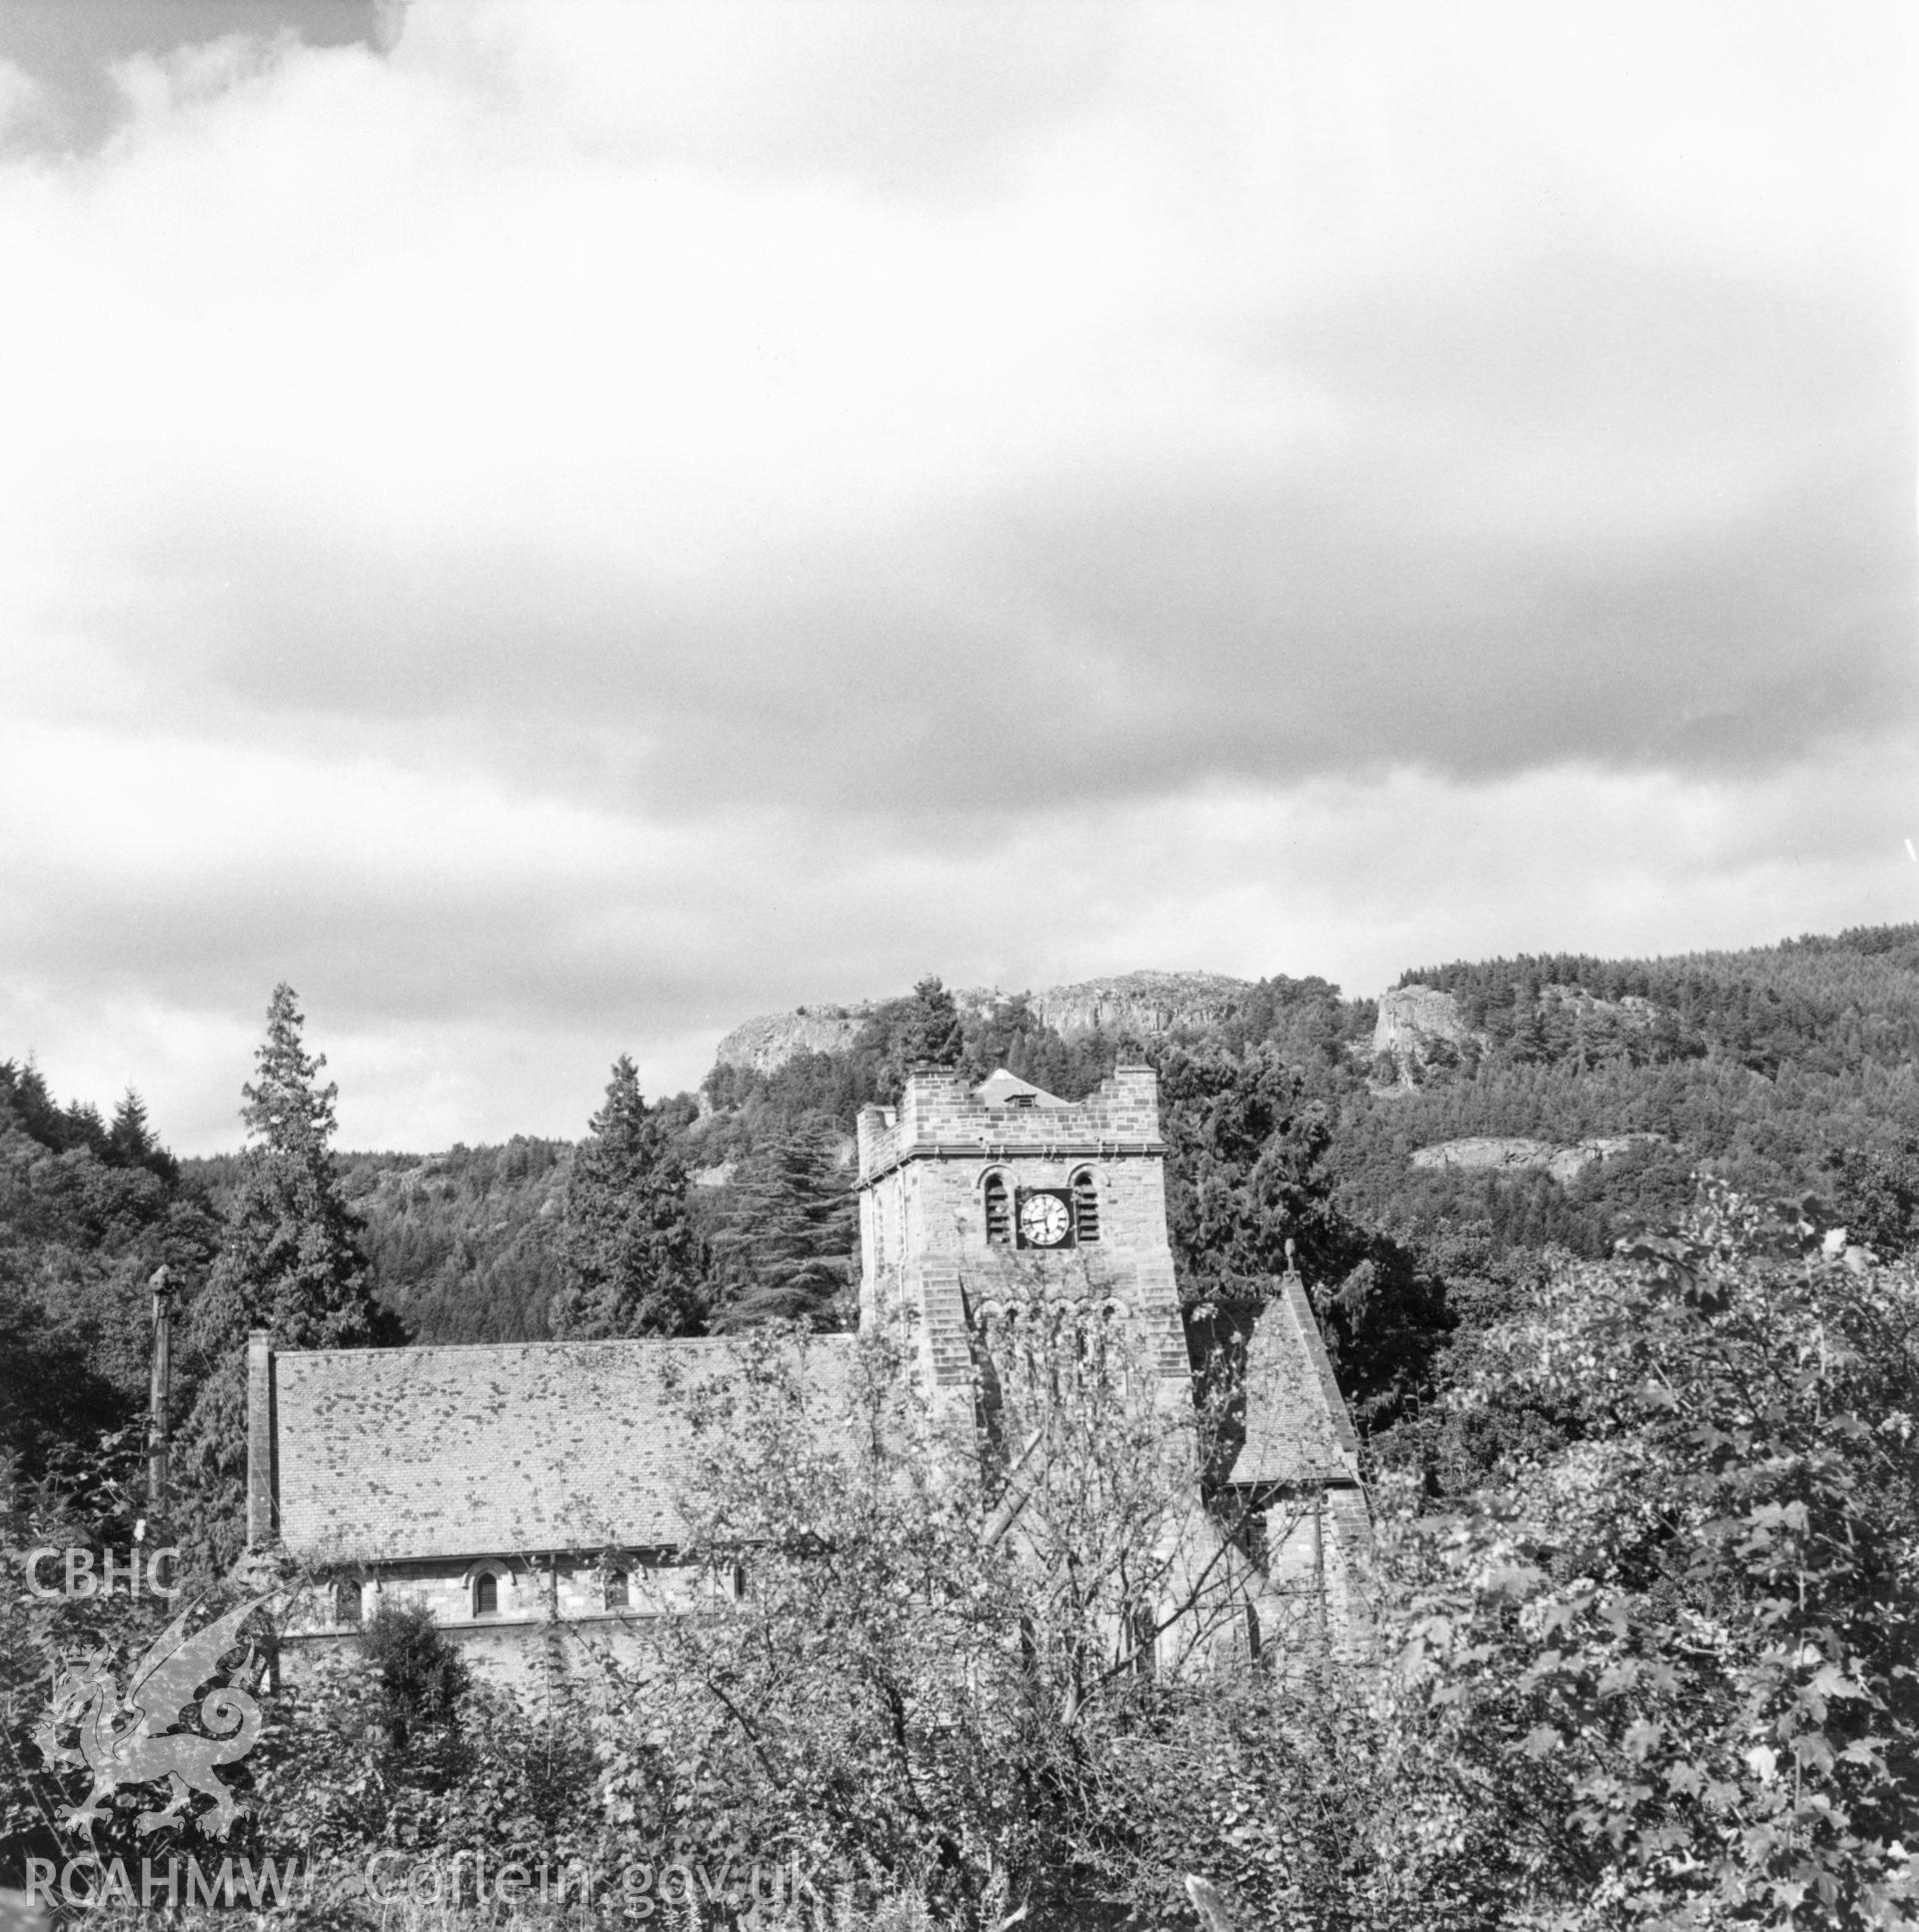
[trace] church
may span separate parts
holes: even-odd
[[[1253,1656],[1282,1629],[1351,1653],[1363,1642],[1370,1531],[1354,1435],[1303,1287],[1293,1272],[1270,1284],[1256,1315],[1181,1313],[1169,1245],[1156,1077],[1149,1065],[1122,1064],[1084,1100],[1064,1101],[1000,1069],[975,1087],[947,1067],[914,1068],[896,1107],[865,1107],[858,1123],[862,1330],[889,1335],[952,1455],[991,1453],[1000,1372],[1036,1324],[1125,1322],[1146,1364],[1125,1398],[1176,1418],[1232,1371],[1218,1438],[1191,1469],[1182,1562],[1230,1601],[1230,1623]],[[687,1461],[686,1395],[727,1376],[736,1350],[729,1338],[533,1342],[339,1351],[280,1351],[259,1331],[249,1339],[248,1545],[289,1559],[308,1581],[284,1623],[282,1667],[297,1675],[303,1654],[348,1640],[382,1595],[422,1601],[482,1671],[513,1681],[594,1658],[634,1656],[645,1619],[691,1611],[740,1580],[705,1577],[681,1559],[675,1484]],[[851,1379],[856,1336],[823,1334],[804,1342],[804,1373],[828,1410]],[[1149,1640],[1171,1662],[1179,1654],[1180,1630],[1171,1618]],[[1001,1515],[1016,1535],[1020,1491],[1010,1475]]]

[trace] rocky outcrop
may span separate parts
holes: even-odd
[[[1249,982],[1216,973],[1142,970],[1054,987],[1031,997],[1031,1009],[1041,1021],[1068,1035],[1100,1030],[1147,1037],[1190,1025],[1207,1025],[1225,1017]],[[824,1005],[750,1019],[724,1036],[715,1053],[718,1063],[770,1074],[801,1051],[837,1051],[849,1046],[875,1007],[871,1000],[852,1005]],[[1009,995],[991,987],[953,988],[955,1003],[962,1015],[983,1016]]]
[[[1431,1145],[1412,1152],[1409,1164],[1421,1168],[1467,1168],[1505,1170],[1544,1170],[1563,1185],[1576,1180],[1591,1166],[1615,1158],[1636,1145],[1659,1142],[1662,1136],[1647,1132],[1631,1132],[1627,1134],[1591,1137],[1566,1145],[1525,1137],[1470,1136]]]
[[[760,1016],[743,1022],[722,1039],[716,1051],[717,1063],[769,1074],[801,1052],[832,1052],[848,1047],[873,1009],[870,1001],[854,1006],[834,1005],[799,1009],[793,1012]]]
[[[1644,1032],[1654,1024],[1658,1010],[1651,1000],[1643,996],[1627,994],[1615,1000],[1598,997],[1582,986],[1554,984],[1540,988],[1541,1006],[1557,1003],[1572,1008],[1575,1016],[1588,1022],[1610,1022],[1623,1030]]]
[[[1528,1169],[1545,1167],[1556,1150],[1552,1143],[1525,1137],[1469,1136],[1417,1149],[1410,1155],[1410,1164],[1417,1168]]]
[[[1184,1026],[1211,1025],[1224,1018],[1248,988],[1249,982],[1217,973],[1144,970],[1090,979],[1049,989],[1031,998],[1035,1015],[1062,1034],[1071,1035],[1098,1030],[1152,1037]]]
[[[1591,1166],[1611,1160],[1639,1145],[1661,1143],[1661,1136],[1653,1133],[1637,1132],[1627,1134],[1589,1138],[1557,1149],[1547,1164],[1548,1170],[1556,1180],[1566,1184],[1574,1181]]]
[[[1486,1037],[1468,1026],[1455,996],[1428,985],[1413,983],[1380,994],[1372,1046],[1374,1056],[1391,1054],[1403,1075],[1414,1072],[1430,1061],[1438,1041],[1457,1051],[1473,1041],[1484,1047]],[[1641,1033],[1653,1026],[1657,1010],[1648,998],[1628,994],[1616,1000],[1601,999],[1579,985],[1548,984],[1538,991],[1540,1008],[1567,1008],[1576,1023]]]
[[[1472,1036],[1454,996],[1436,988],[1417,983],[1385,991],[1379,997],[1372,1048],[1375,1055],[1390,1053],[1407,1066],[1427,1059],[1432,1041],[1442,1040],[1456,1048],[1465,1045]]]

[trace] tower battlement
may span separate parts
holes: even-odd
[[[1083,1101],[1063,1101],[1001,1071],[975,1087],[951,1068],[914,1068],[898,1107],[866,1106],[858,1118],[860,1184],[866,1187],[906,1159],[960,1158],[996,1151],[1009,1158],[1047,1153],[1100,1158],[1120,1149],[1139,1156],[1161,1154],[1156,1073],[1144,1064],[1122,1064]]]

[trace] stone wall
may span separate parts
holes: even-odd
[[[628,1570],[629,1602],[625,1609],[607,1605],[605,1576],[597,1560],[500,1556],[461,1561],[373,1563],[343,1573],[361,1586],[361,1618],[342,1621],[332,1580],[309,1581],[301,1586],[281,1618],[281,1676],[291,1682],[319,1656],[345,1654],[356,1644],[360,1627],[383,1601],[424,1604],[480,1676],[519,1684],[552,1668],[551,1646],[556,1639],[576,1666],[609,1659],[628,1665],[652,1652],[643,1627],[652,1619],[693,1610],[710,1597],[711,1585],[690,1566],[635,1557]],[[497,1612],[479,1616],[474,1611],[473,1579],[482,1568],[495,1573]]]

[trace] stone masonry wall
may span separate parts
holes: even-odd
[[[643,1627],[648,1619],[698,1608],[704,1587],[700,1573],[689,1566],[635,1562],[629,1571],[630,1604],[625,1611],[606,1607],[603,1577],[595,1563],[561,1560],[557,1565],[505,1556],[473,1561],[403,1561],[365,1566],[354,1573],[362,1588],[362,1621],[372,1616],[381,1600],[424,1604],[477,1670],[501,1681],[522,1683],[550,1669],[549,1640],[558,1638],[575,1668],[599,1658],[630,1665],[646,1652]],[[330,1582],[304,1584],[281,1620],[282,1678],[297,1680],[308,1663],[319,1655],[345,1652],[357,1636],[357,1626],[339,1621]],[[472,1579],[480,1568],[492,1568],[497,1576],[498,1611],[486,1617],[473,1614]]]
[[[961,1077],[945,1069],[916,1069],[897,1109],[866,1108],[860,1120],[864,1321],[887,1324],[916,1357],[929,1391],[957,1396],[971,1387],[968,1306],[1023,1282],[1029,1288],[1125,1299],[1161,1328],[1162,1373],[1186,1374],[1167,1234],[1156,1077],[1148,1066],[1123,1066],[1083,1101],[1067,1105],[990,1105],[975,1098]],[[1052,1252],[989,1245],[986,1237],[983,1183],[997,1169],[1011,1189],[1067,1185],[1080,1171],[1092,1175],[1099,1212],[1098,1241]]]

